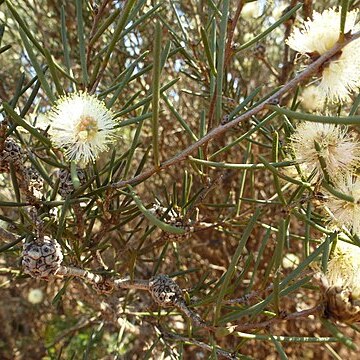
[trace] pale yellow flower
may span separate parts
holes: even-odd
[[[336,190],[346,195],[352,196],[355,202],[348,201],[335,196],[325,191],[328,199],[326,204],[332,215],[331,223],[340,227],[344,226],[350,230],[355,234],[360,235],[360,179],[357,177],[347,173],[347,175],[337,179],[336,184]]]
[[[334,320],[352,324],[360,321],[360,248],[355,245],[339,241],[336,245],[336,248],[327,265],[326,275],[319,273],[314,277],[320,280],[321,288],[323,292],[324,310],[324,316]]]
[[[319,159],[319,154],[323,157],[329,176],[334,179],[349,171],[360,163],[360,144],[351,137],[347,132],[347,128],[330,124],[303,122],[298,125],[295,131],[290,138],[290,147],[293,151],[296,161],[301,164],[301,167],[307,177],[313,172],[315,176],[314,180],[317,181],[323,177],[323,173]],[[320,151],[318,152],[315,146],[315,142],[319,145]]]
[[[327,265],[326,277],[327,277],[330,286],[350,287],[354,296],[359,297],[360,295],[360,249],[358,246],[345,242],[339,241],[332,256]]]
[[[258,6],[255,1],[250,3],[245,3],[244,8],[243,6],[242,12],[241,14],[243,18],[247,19],[250,18],[254,18],[258,17],[259,9],[258,11]]]
[[[91,160],[95,160],[98,157],[99,153],[108,149],[108,144],[114,140],[114,129],[115,123],[112,112],[106,108],[105,104],[94,96],[81,92],[70,94],[61,98],[58,101],[48,114],[50,124],[49,134],[54,145],[65,150],[65,155],[68,160],[73,160],[85,164]]]
[[[305,87],[305,88],[302,92],[300,97],[301,101],[301,105],[307,110],[311,112],[314,112],[320,109],[324,106],[324,98],[319,91],[318,87],[314,85],[312,85]]]
[[[328,62],[325,66],[322,72],[322,77],[319,86],[319,90],[325,98],[332,102],[341,102],[349,100],[349,94],[360,87],[360,59],[359,55],[360,49],[360,38],[345,46],[340,53]],[[300,28],[294,28],[293,32],[286,41],[291,48],[302,54],[307,54],[313,56],[318,56],[323,54],[329,50],[335,45],[339,38],[340,32],[340,9],[337,11],[334,7],[321,13],[313,12],[313,20],[303,21]],[[348,12],[345,25],[345,33],[354,32],[358,30],[359,26],[356,21],[358,10]]]

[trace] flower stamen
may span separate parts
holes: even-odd
[[[97,122],[95,119],[89,116],[81,116],[79,121],[77,125],[76,124],[77,137],[82,141],[89,141],[93,140],[99,130]]]

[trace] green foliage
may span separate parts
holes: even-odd
[[[357,243],[357,235],[345,231],[341,234],[329,226],[328,215],[319,203],[325,189],[341,200],[355,202],[353,195],[341,193],[329,179],[315,183],[302,172],[288,144],[298,120],[354,126],[352,130],[358,133],[360,96],[354,97],[351,105],[330,106],[327,113],[317,114],[306,111],[298,96],[327,59],[298,81],[296,56],[284,42],[296,21],[333,5],[356,9],[360,1],[269,1],[263,11],[255,1],[205,0],[174,1],[130,0],[98,1],[0,0],[0,156],[4,150],[5,139],[11,139],[21,147],[23,163],[19,166],[11,162],[8,169],[0,169],[0,321],[6,325],[0,331],[0,359],[11,359],[19,355],[28,359],[117,359],[204,358],[258,359],[277,354],[281,359],[322,358],[326,353],[354,355],[359,330],[356,326],[339,329],[322,315],[322,287],[312,283],[313,269],[321,265],[325,272],[333,244],[337,239]],[[116,124],[115,142],[94,161],[82,166],[85,175],[83,180],[77,163],[66,160],[63,149],[55,147],[49,135],[47,112],[61,96],[75,92],[87,92],[101,100],[113,113]],[[22,243],[45,235],[60,242],[64,255],[64,266],[80,268],[108,279],[124,278],[147,280],[160,272],[174,278],[184,289],[185,305],[189,312],[157,306],[146,291],[118,288],[110,294],[97,292],[82,278],[54,276],[48,283],[27,277],[21,270]],[[68,195],[60,196],[59,170],[67,170],[71,175]],[[33,303],[29,295],[34,287],[41,289],[45,298],[39,303]],[[24,177],[24,169],[32,167],[39,176],[32,182]],[[347,14],[343,11],[339,28],[343,32]],[[302,315],[299,311],[313,307],[320,311]],[[207,325],[194,321],[195,311]],[[286,259],[289,254],[294,260],[291,265]],[[315,321],[306,317],[315,314]]]

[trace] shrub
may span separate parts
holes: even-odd
[[[348,356],[354,358],[359,328],[354,324],[360,320],[358,236],[359,193],[357,176],[360,158],[358,141],[360,68],[357,1],[194,1],[104,0],[98,3],[78,0],[71,2],[4,0],[0,2],[1,107],[0,138],[0,254],[1,303],[0,353],[2,359],[104,359],[259,358],[304,359]]]

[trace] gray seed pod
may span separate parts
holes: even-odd
[[[9,167],[9,163],[12,163],[17,167],[21,166],[22,162],[22,152],[20,146],[10,139],[6,139],[4,143],[4,148],[3,150],[0,154],[0,172],[8,172],[10,171]]]
[[[167,223],[174,223],[180,220],[180,215],[175,211],[177,210],[173,209],[168,210],[167,208],[163,207],[158,203],[156,203],[151,206],[153,207],[149,209],[150,212],[160,218],[161,217],[167,212],[167,213],[164,219]]]
[[[33,166],[28,167],[24,168],[24,175],[25,179],[27,182],[32,193],[36,195],[38,197],[40,197],[43,189],[43,180],[40,176],[40,175],[37,171]]]
[[[55,273],[59,268],[63,260],[63,256],[60,244],[54,239],[45,236],[42,241],[37,240],[30,242],[25,243],[23,246],[22,260],[22,264],[24,268],[24,272],[35,278],[48,278],[48,276]]]
[[[183,302],[184,302],[182,292],[179,286],[171,279],[166,275],[160,274],[150,279],[149,284],[149,290],[153,299],[161,306],[166,307],[172,306],[176,306]]]
[[[60,183],[59,181],[59,186],[58,193],[59,193],[61,197],[65,198],[69,195],[73,193],[75,190],[74,186],[72,182],[71,175],[70,171],[66,169],[62,169],[57,172],[57,176],[59,177]],[[80,169],[77,169],[77,174],[81,185],[85,184],[86,180],[86,176],[84,171]]]
[[[186,233],[180,235],[171,233],[163,232],[163,238],[170,241],[176,241],[187,240],[191,237],[191,233],[195,230],[193,226],[191,226],[191,222],[189,219],[185,225],[182,218],[178,212],[174,209],[170,209],[164,218],[163,221],[173,226],[185,229]],[[162,207],[160,204],[156,203],[148,210],[159,218],[163,216],[166,212],[168,208]]]

